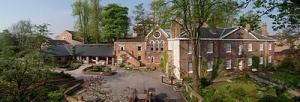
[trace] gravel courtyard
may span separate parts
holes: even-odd
[[[125,91],[122,91],[128,87],[132,88],[136,88],[138,92],[138,94],[142,94],[144,91],[144,89],[153,88],[155,88],[157,97],[159,100],[156,101],[161,102],[165,102],[161,100],[168,99],[172,99],[172,100],[168,102],[184,102],[179,92],[175,92],[172,88],[171,86],[161,83],[161,72],[157,71],[153,72],[131,71],[121,70],[123,69],[118,69],[117,72],[117,74],[113,76],[105,76],[104,79],[108,82],[106,83],[112,90],[112,95],[115,96],[119,96]]]

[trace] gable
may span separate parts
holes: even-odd
[[[227,35],[222,37],[221,39],[254,39],[258,40],[258,38],[257,38],[251,33],[243,29],[240,29]]]

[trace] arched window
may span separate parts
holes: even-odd
[[[150,41],[150,46],[152,48],[150,48],[152,52],[154,49],[155,44],[153,40]]]
[[[155,43],[156,44],[155,49],[157,51],[159,51],[160,45],[160,43],[157,39]]]
[[[164,49],[164,41],[161,41],[160,44],[160,50],[163,51]]]

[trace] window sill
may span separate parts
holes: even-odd
[[[193,71],[188,71],[188,73],[193,73]]]
[[[191,54],[193,53],[189,53],[187,54]]]
[[[212,71],[214,69],[207,69],[208,72]]]
[[[231,67],[227,67],[229,68],[225,68],[227,69],[231,69]]]
[[[226,51],[226,53],[231,53],[231,51]]]
[[[212,54],[214,52],[207,52],[207,54]]]

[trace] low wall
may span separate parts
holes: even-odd
[[[64,92],[64,96],[67,102],[84,102],[80,100],[76,97],[72,97],[71,95],[75,93],[77,91],[82,88],[81,84],[82,85],[84,81],[83,80],[79,80],[77,84],[69,88]]]

